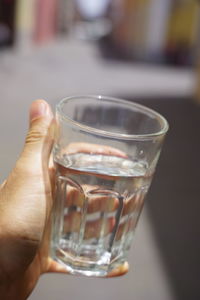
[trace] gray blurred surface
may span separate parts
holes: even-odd
[[[33,99],[38,98],[44,98],[54,106],[59,99],[68,95],[86,93],[95,94],[145,96],[176,96],[191,95],[195,79],[192,71],[150,67],[142,65],[127,64],[110,62],[102,60],[95,45],[76,43],[72,41],[59,41],[58,43],[36,48],[32,48],[25,51],[0,52],[0,94],[1,98],[0,125],[1,150],[0,155],[0,181],[5,178],[14,164],[22,148],[28,124],[28,109]],[[153,300],[157,299],[168,300],[176,299],[173,292],[155,237],[145,209],[144,208],[132,249],[129,256],[131,268],[129,273],[124,277],[106,280],[100,279],[92,279],[61,275],[50,274],[42,276],[36,288],[30,298],[31,300],[46,299],[103,299],[122,299]]]

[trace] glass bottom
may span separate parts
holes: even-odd
[[[110,255],[107,251],[101,258],[101,259],[95,262],[89,260],[84,257],[75,257],[65,252],[61,249],[58,248],[52,256],[52,258],[66,268],[66,269],[69,274],[76,275],[83,275],[89,277],[107,277],[112,270],[116,269],[122,265],[126,262],[125,258],[121,256],[117,258],[116,258],[112,261],[110,261]]]

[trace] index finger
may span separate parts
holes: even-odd
[[[72,154],[81,153],[106,155],[110,155],[119,157],[123,158],[127,158],[127,154],[124,152],[120,150],[110,146],[97,144],[86,143],[80,142],[82,143],[70,143],[66,148],[62,150],[63,154]]]

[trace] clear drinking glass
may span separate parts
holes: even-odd
[[[56,117],[58,125],[58,130],[53,151],[56,174],[56,194],[52,217],[51,255],[57,261],[65,265],[69,273],[105,277],[114,269],[127,261],[127,257],[144,201],[145,196],[150,185],[160,153],[164,137],[168,129],[168,123],[160,114],[148,108],[138,104],[114,98],[99,96],[73,96],[63,100],[56,106]]]

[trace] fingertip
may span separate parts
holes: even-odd
[[[47,273],[63,273],[67,274],[68,272],[65,266],[64,266],[57,262],[52,259],[50,259],[48,271],[47,269]]]
[[[36,99],[38,100],[33,101],[30,108],[30,122],[35,119],[41,117],[48,117],[52,119],[53,118],[53,114],[51,109],[49,105],[45,100],[41,99]]]
[[[129,266],[128,262],[124,262],[124,263],[120,265],[116,268],[112,270],[111,271],[107,276],[107,278],[117,277],[125,275],[129,270]]]

